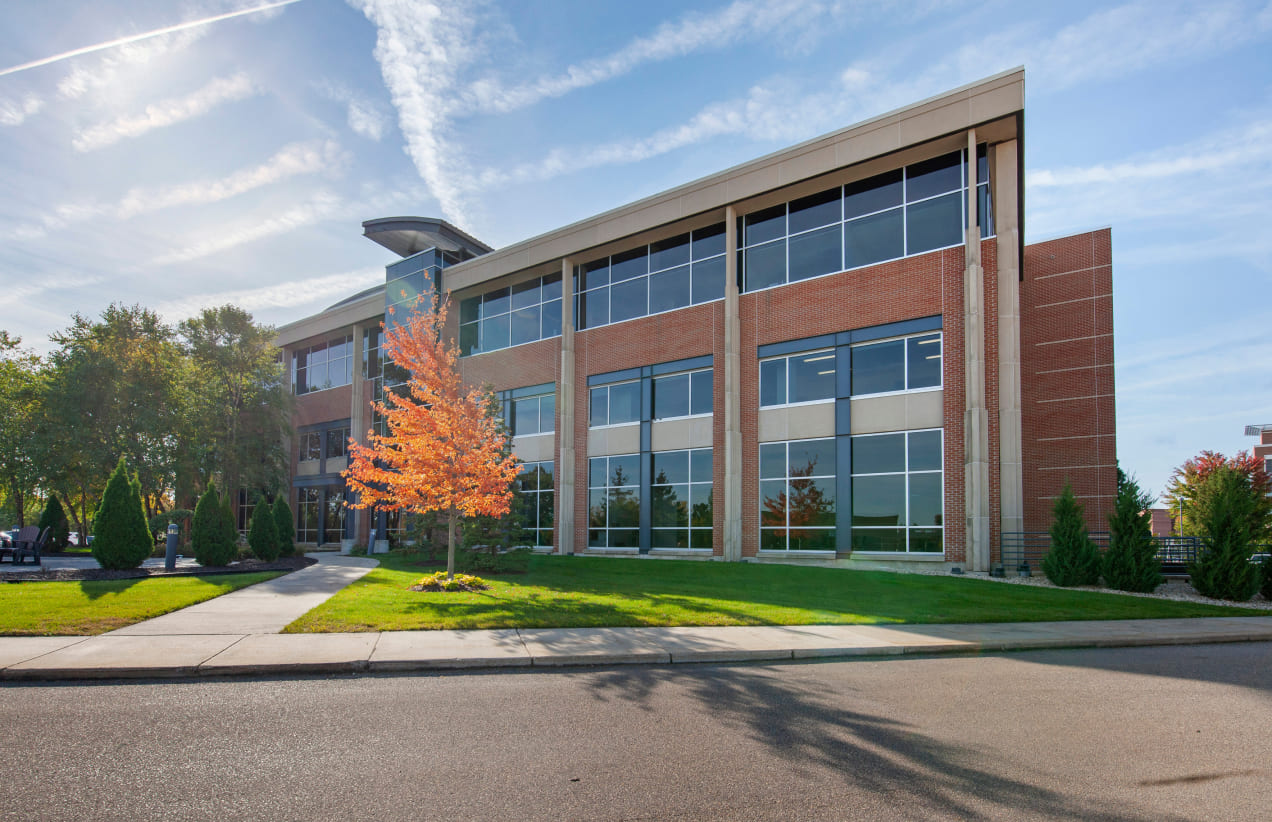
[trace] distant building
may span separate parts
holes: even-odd
[[[1156,537],[1165,537],[1174,535],[1174,520],[1173,516],[1169,510],[1164,508],[1154,508],[1149,510],[1150,516],[1150,530],[1152,535]]]
[[[1253,447],[1253,454],[1263,460],[1265,471],[1272,475],[1272,424],[1265,424],[1261,425],[1246,425],[1245,430],[1245,435],[1259,437],[1259,443]]]
[[[279,329],[296,401],[292,499],[300,542],[313,545],[400,533],[403,521],[393,513],[345,510],[345,442],[376,425],[370,403],[394,385],[393,371],[381,361],[382,322],[391,328],[417,295],[439,287],[451,296],[450,328],[460,348],[463,377],[498,391],[532,505],[527,524],[543,552],[809,563],[947,563],[987,570],[997,560],[1003,532],[1046,531],[1054,498],[1068,481],[1083,503],[1092,530],[1103,530],[1116,493],[1111,234],[1108,228],[1024,246],[1024,71],[1014,70],[494,251],[444,220],[402,216],[364,222],[365,236],[403,258],[387,266],[386,283]]]

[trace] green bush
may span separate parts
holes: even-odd
[[[280,549],[279,541],[272,507],[262,499],[254,508],[248,535],[248,543],[254,555],[259,559],[266,562],[271,562],[278,558]]]
[[[272,510],[279,541],[279,557],[289,557],[295,554],[295,523],[293,513],[284,494],[279,494],[273,503]]]
[[[1152,537],[1148,509],[1152,502],[1152,496],[1143,492],[1133,478],[1126,477],[1119,472],[1118,492],[1113,513],[1109,516],[1110,544],[1103,558],[1103,576],[1106,584],[1113,589],[1133,592],[1150,593],[1165,581],[1156,555],[1157,547]]]
[[[1071,487],[1067,482],[1053,509],[1053,523],[1050,529],[1051,546],[1042,563],[1043,572],[1054,585],[1065,587],[1099,584],[1101,569],[1101,556],[1099,550],[1089,538],[1083,515],[1083,508],[1074,495]]]
[[[50,550],[59,550],[66,547],[69,543],[69,523],[63,508],[56,494],[51,493],[46,505],[38,522],[38,526],[41,532],[47,527],[51,528],[48,540],[46,544]]]
[[[197,504],[193,516],[191,532],[192,550],[198,563],[205,566],[225,566],[235,557],[236,545],[225,540],[224,517],[223,510],[216,489],[210,482],[207,489]]]
[[[1268,600],[1272,601],[1272,555],[1264,560],[1261,566],[1262,574],[1260,593]]]
[[[168,525],[174,522],[178,524],[182,537],[187,537],[193,513],[190,509],[172,509],[168,511],[156,514],[149,518],[148,524],[151,532],[166,535]],[[183,541],[179,537],[179,544]]]
[[[1194,588],[1204,596],[1235,601],[1247,601],[1259,590],[1263,575],[1259,565],[1251,562],[1251,513],[1255,505],[1249,476],[1224,464],[1217,469],[1199,486],[1197,508],[1203,512],[1199,525],[1204,535],[1205,545],[1189,568],[1190,580]]]
[[[236,548],[240,545],[240,536],[234,511],[231,504],[228,494],[222,500],[222,538],[232,546]]]
[[[122,456],[106,484],[94,521],[93,556],[104,569],[123,570],[137,567],[151,554],[152,542],[146,535],[146,524],[139,497],[128,477],[124,460]]]

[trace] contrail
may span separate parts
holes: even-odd
[[[102,50],[174,32],[192,28],[240,16],[258,13],[294,3],[301,0],[280,0],[262,6],[222,14],[198,20],[191,21],[74,50],[1,70],[0,76],[6,75],[50,64],[59,61]]]

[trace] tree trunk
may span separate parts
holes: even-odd
[[[447,571],[447,580],[452,579],[454,575],[455,557],[456,515],[456,510],[453,506],[449,509],[447,530],[448,536]]]

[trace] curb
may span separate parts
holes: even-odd
[[[158,679],[308,675],[342,675],[376,673],[442,672],[575,667],[608,667],[630,665],[710,664],[792,660],[821,660],[887,658],[910,656],[953,655],[1059,649],[1138,647],[1272,641],[1268,631],[1221,631],[1211,634],[1078,639],[1072,638],[968,641],[882,646],[753,649],[690,651],[659,651],[512,657],[405,659],[374,661],[367,659],[324,662],[301,662],[218,665],[207,664],[146,667],[6,668],[0,671],[0,682]]]

